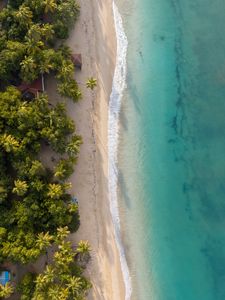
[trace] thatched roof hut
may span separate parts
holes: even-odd
[[[81,70],[82,66],[82,55],[80,54],[72,54],[71,58],[73,62],[75,67]]]
[[[17,87],[21,92],[23,97],[29,100],[30,99],[36,98],[38,97],[40,92],[43,92],[43,83],[42,78],[38,78],[38,79],[31,83],[32,84],[23,83]]]

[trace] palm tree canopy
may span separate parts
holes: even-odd
[[[92,91],[97,85],[97,79],[96,79],[92,77],[88,79],[86,83],[86,87],[91,89]]]
[[[37,242],[36,242],[38,247],[41,249],[39,250],[41,250],[48,247],[53,239],[53,236],[50,235],[49,232],[45,232],[47,233],[39,233],[38,235]]]
[[[88,241],[83,241],[81,240],[78,245],[77,249],[77,253],[84,253],[82,254],[86,253],[89,253],[91,251],[91,247]]]
[[[22,26],[27,26],[31,23],[33,16],[33,14],[29,7],[25,6],[27,5],[22,4],[19,8],[18,11],[15,12],[15,17],[19,22]]]
[[[54,12],[57,7],[56,1],[54,0],[45,0],[43,1],[44,7],[44,11],[45,13],[52,12],[50,13]]]
[[[13,189],[13,193],[17,194],[18,196],[22,196],[26,193],[28,189],[28,185],[26,181],[22,181],[18,179],[19,180],[14,181],[14,185],[15,185]]]
[[[14,288],[8,281],[4,286],[0,284],[0,298],[6,299],[10,297],[14,291]]]

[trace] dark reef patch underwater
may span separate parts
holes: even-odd
[[[139,300],[225,300],[225,294],[225,78],[225,2],[221,0],[167,0],[126,0],[118,3],[122,14],[129,43],[127,84],[121,112],[120,154],[119,159],[121,209],[123,230],[130,234],[124,236],[132,277],[134,290],[132,299]]]

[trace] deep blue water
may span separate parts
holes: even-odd
[[[121,124],[119,154],[119,172],[120,186],[119,190],[123,232],[123,239],[126,246],[133,284],[133,300],[225,300],[225,294],[225,2],[220,0],[124,0],[118,3],[123,19],[129,43],[127,84],[121,112]]]

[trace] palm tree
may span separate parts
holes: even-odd
[[[62,81],[66,81],[70,78],[72,78],[74,71],[74,65],[69,61],[63,60],[61,65],[58,71],[57,78],[58,79]]]
[[[86,83],[86,87],[91,89],[92,91],[97,85],[97,79],[96,79],[92,77],[88,79]]]
[[[58,184],[56,184],[52,183],[54,184],[49,184],[49,190],[47,194],[50,198],[55,199],[59,199],[63,194],[63,189],[62,185]]]
[[[37,42],[33,42],[35,41],[30,37],[26,37],[25,40],[26,49],[27,53],[33,57],[39,53],[40,53],[40,47],[41,49],[44,45],[45,44],[41,41]]]
[[[39,292],[45,291],[46,289],[46,283],[45,278],[43,274],[40,274],[36,277],[35,282],[36,286],[35,287],[34,297],[32,297],[32,300],[37,300],[41,299],[41,300],[45,298],[39,298]]]
[[[57,164],[55,168],[54,177],[58,178],[59,179],[64,179],[66,175],[67,171],[66,164],[65,165],[64,160],[60,160],[58,164]]]
[[[35,46],[41,39],[42,34],[42,30],[40,29],[42,29],[40,25],[33,23],[29,29],[28,33],[26,38],[29,39],[31,39],[33,42]]]
[[[6,47],[2,53],[4,53],[4,60],[9,63],[10,63],[11,67],[15,69],[16,70],[18,70],[18,64],[20,60],[24,57],[26,50],[26,49],[25,45],[21,42],[13,40],[8,40],[5,47]]]
[[[53,286],[49,288],[47,293],[48,297],[48,299],[55,300],[60,300],[59,295],[59,290],[58,286],[53,285]]]
[[[60,95],[63,96],[71,98],[72,100],[76,102],[77,101],[82,97],[81,91],[79,89],[76,82],[72,79],[68,79],[68,81],[64,81],[58,84],[58,85],[57,89]]]
[[[59,300],[68,300],[69,298],[69,293],[70,295],[68,288],[63,288],[63,286],[60,290],[59,296]]]
[[[73,214],[74,215],[76,213],[78,213],[78,204],[76,203],[71,203],[68,205],[69,211],[69,212]]]
[[[14,291],[14,288],[8,281],[4,286],[0,284],[0,297],[4,299],[6,299],[10,297]]]
[[[44,11],[45,13],[52,12],[50,13],[54,12],[57,7],[56,1],[54,0],[44,0],[43,2],[45,9],[44,7]]]
[[[78,296],[80,292],[80,291],[82,288],[82,282],[80,277],[78,277],[72,276],[69,280],[68,284],[67,282],[67,286],[72,292],[73,296]]]
[[[25,56],[25,59],[20,63],[21,67],[21,73],[23,78],[25,82],[30,82],[37,78],[37,64],[35,62],[34,58],[31,56]]]
[[[36,242],[38,246],[40,249],[41,250],[45,249],[46,248],[50,245],[52,240],[53,240],[53,236],[50,235],[49,232],[44,233],[42,232],[38,234],[38,237]]]
[[[35,11],[36,16],[37,14],[39,15],[41,14],[43,9],[43,5],[42,1],[32,0],[33,1],[26,1],[26,3],[28,2],[29,4],[29,6],[34,13]],[[25,2],[24,0],[23,2]]]
[[[80,147],[80,146],[82,143],[82,141],[80,137],[76,136],[74,136],[71,140],[71,142],[67,145],[66,149],[66,153],[67,152],[69,156],[75,156],[79,153]]]
[[[26,181],[22,181],[18,179],[19,180],[14,181],[14,184],[15,186],[12,191],[19,196],[23,196],[27,191],[28,189],[28,185]]]
[[[62,275],[69,272],[70,266],[74,261],[74,258],[75,254],[71,248],[71,243],[69,242],[61,242],[61,244],[59,244],[59,251],[55,252],[54,257],[54,261],[56,269],[57,269],[58,275]]]
[[[68,59],[71,60],[72,52],[70,48],[66,45],[62,44],[64,45],[62,45],[59,47],[57,52],[61,54],[62,55],[64,59]]]
[[[85,261],[89,260],[90,256],[91,247],[88,241],[83,241],[81,240],[78,244],[78,246],[76,250],[79,260],[84,261]]]
[[[15,14],[15,18],[18,20],[21,25],[28,27],[32,20],[33,14],[29,7],[25,6],[27,5],[22,4],[16,12]]]
[[[46,284],[53,283],[55,278],[55,271],[53,267],[51,266],[47,266],[45,271],[44,278]]]
[[[67,237],[70,232],[71,231],[69,231],[67,226],[63,227],[57,228],[57,241],[58,245],[60,242],[61,244],[63,240]]]
[[[43,56],[39,63],[39,70],[41,74],[48,73],[49,73],[52,68],[53,70],[53,64],[51,62],[49,57],[45,56],[45,51],[46,50],[42,51],[41,55],[43,55]]]
[[[38,192],[44,191],[43,190],[45,186],[45,185],[41,180],[37,179],[38,180],[33,180],[31,183],[32,188]]]
[[[53,25],[49,24],[44,24],[41,28],[41,33],[43,38],[47,41],[51,40],[54,36],[54,34]]]
[[[91,251],[91,247],[88,241],[84,241],[82,240],[78,243],[77,252],[80,253],[89,253]]]
[[[1,140],[0,142],[7,153],[8,152],[15,152],[19,147],[19,143],[12,135],[8,134],[3,134],[5,135],[1,136]]]
[[[42,161],[37,160],[33,160],[32,163],[31,167],[29,167],[28,171],[29,175],[33,177],[34,176],[40,176],[45,174],[45,169],[42,163],[40,162]]]

